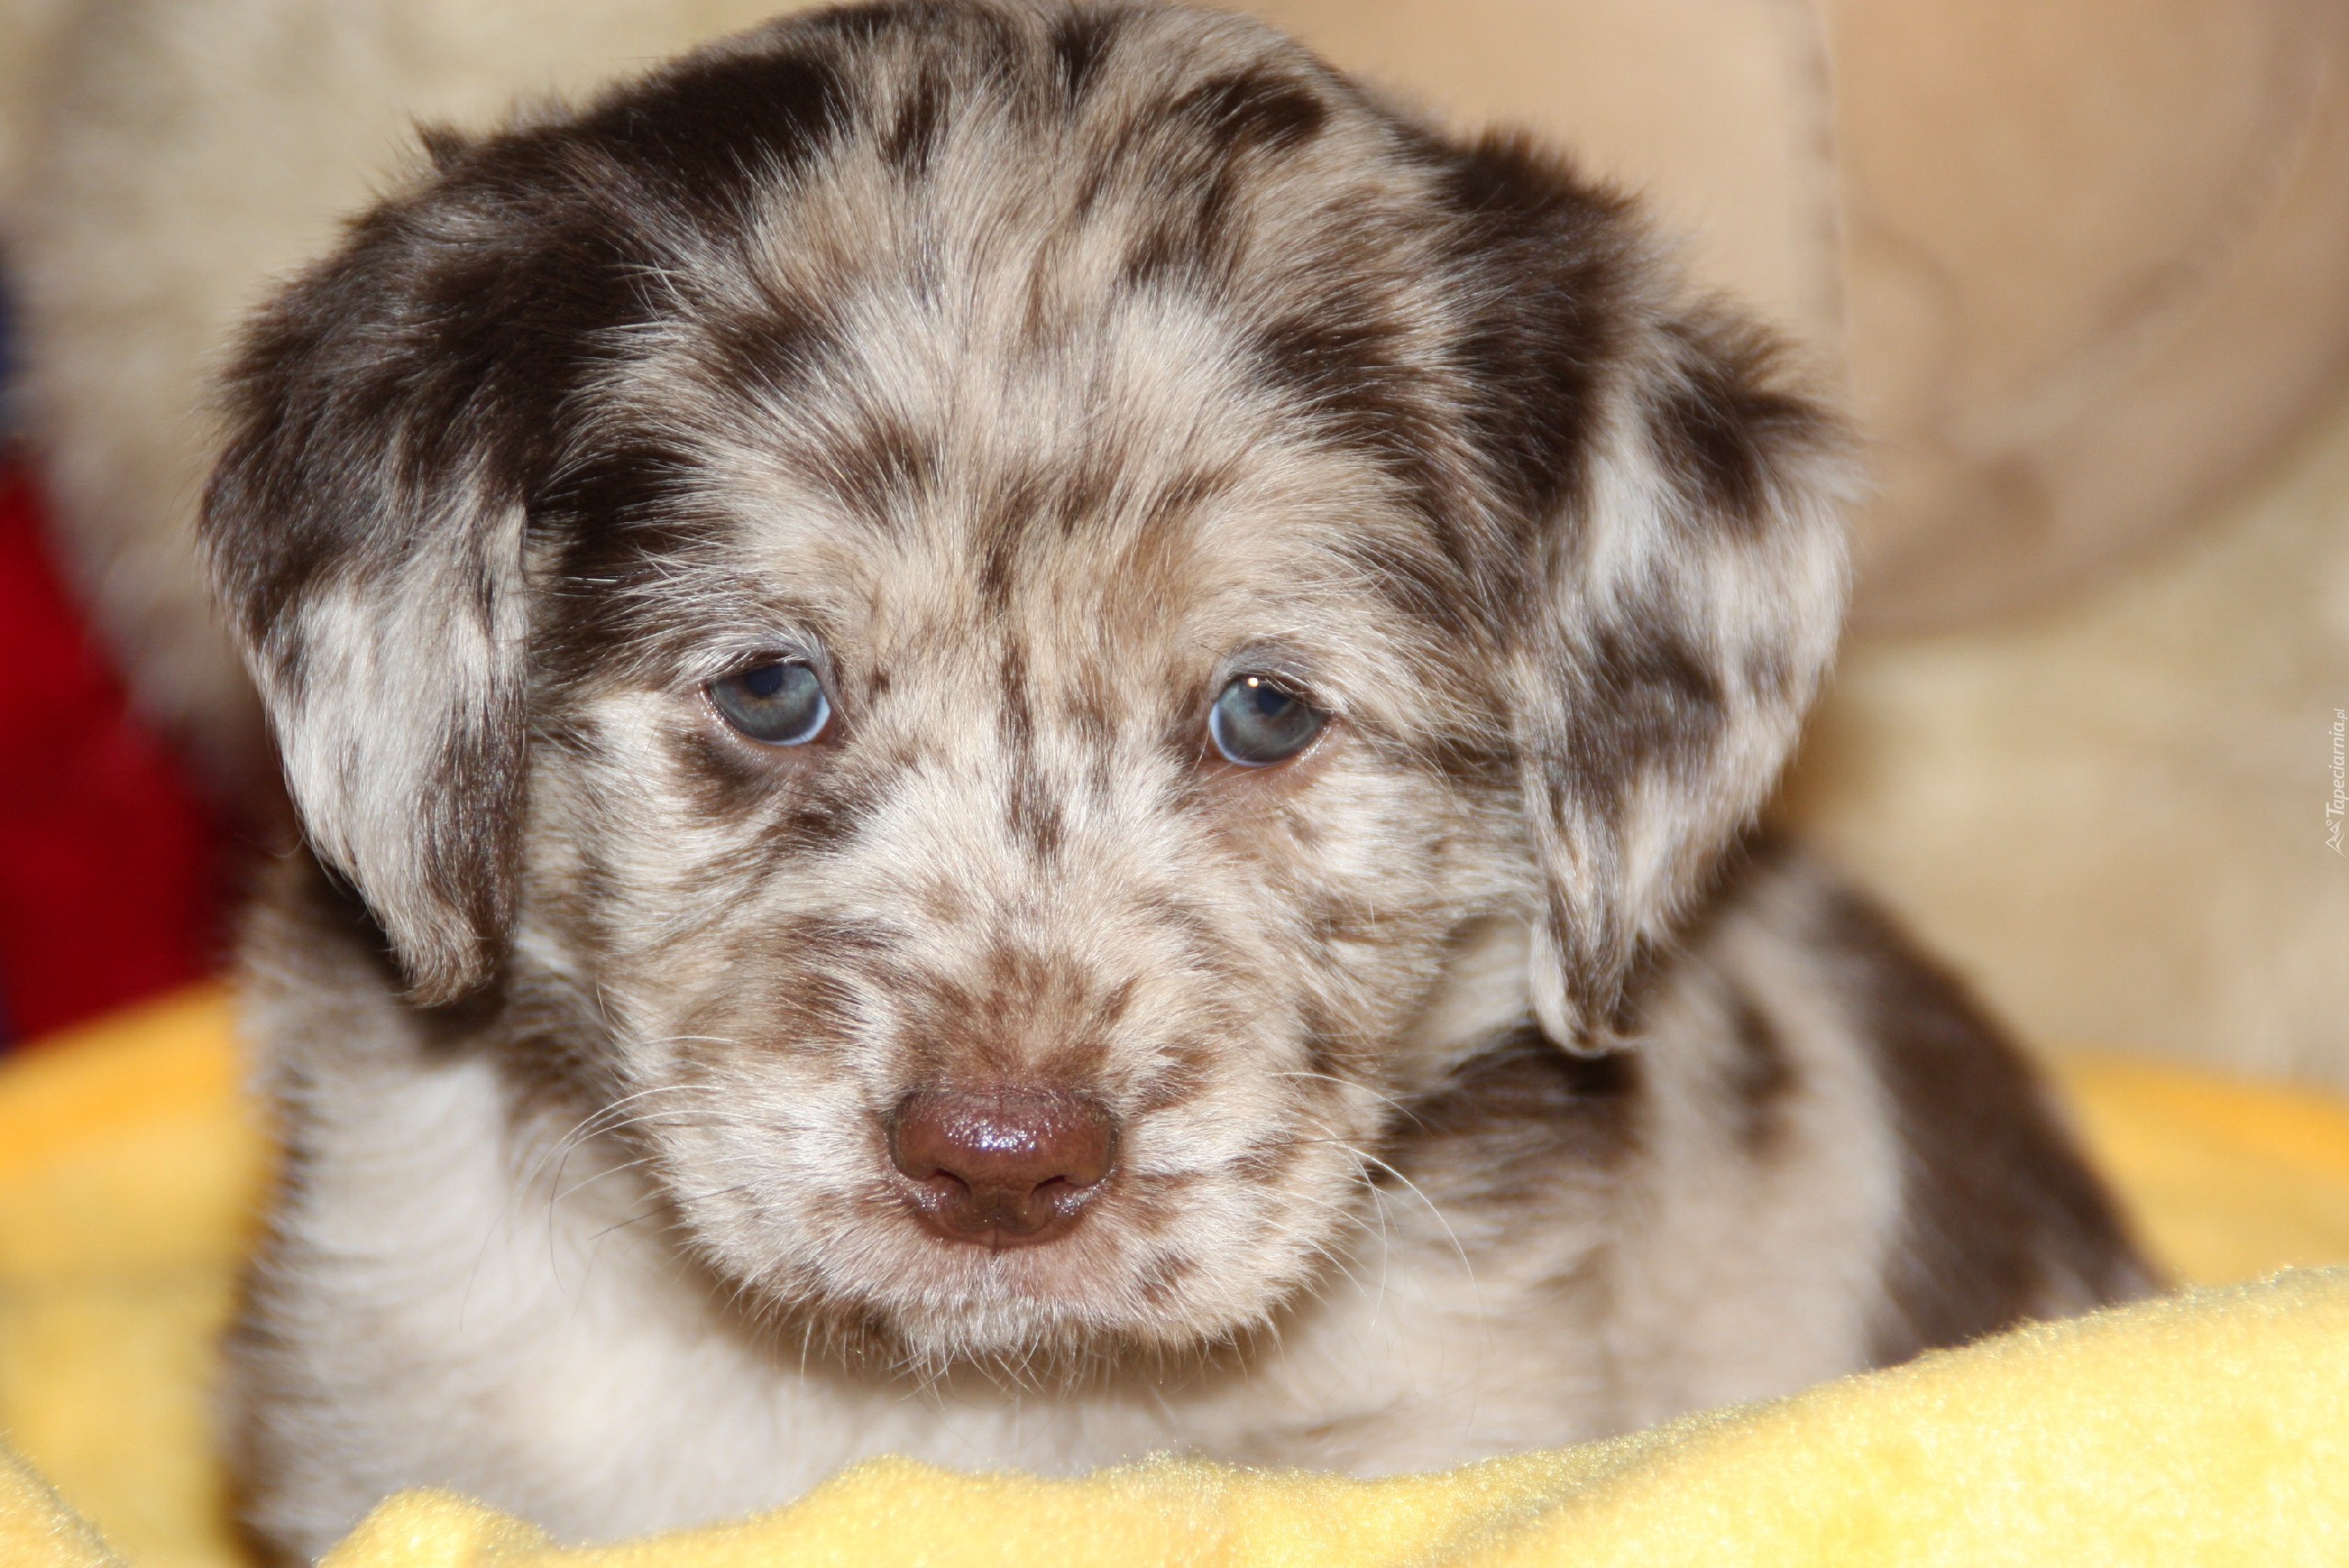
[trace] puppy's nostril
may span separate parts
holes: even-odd
[[[914,1184],[914,1206],[934,1230],[952,1239],[1004,1247],[1050,1240],[1072,1229],[1091,1192],[1109,1173],[1115,1158],[1115,1123],[1097,1104],[1075,1095],[1051,1090],[983,1089],[918,1092],[903,1100],[889,1122],[889,1151],[896,1168]]]

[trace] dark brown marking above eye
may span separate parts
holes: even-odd
[[[868,409],[855,435],[837,442],[826,443],[808,455],[803,465],[810,481],[829,490],[842,504],[876,527],[888,528],[903,520],[932,493],[940,478],[939,441],[933,434],[916,428],[890,412]]]
[[[613,438],[590,457],[571,464],[529,503],[532,532],[562,541],[556,576],[562,588],[549,597],[559,636],[551,651],[564,674],[600,663],[613,648],[629,645],[641,630],[629,612],[639,585],[673,577],[680,564],[718,542],[722,528],[689,503],[696,460],[682,448],[653,434]]]
[[[1272,322],[1256,334],[1256,350],[1266,373],[1297,397],[1307,418],[1341,442],[1374,456],[1381,467],[1399,481],[1412,502],[1432,520],[1442,522],[1458,502],[1444,476],[1438,454],[1443,440],[1429,398],[1430,370],[1409,362],[1403,350],[1399,324],[1377,318],[1364,303],[1331,300],[1321,312],[1298,313]]]
[[[1484,629],[1477,625],[1478,603],[1469,577],[1451,557],[1441,550],[1431,530],[1414,534],[1368,528],[1333,543],[1330,552],[1341,562],[1359,569],[1360,576],[1392,610],[1459,643],[1468,643]]]

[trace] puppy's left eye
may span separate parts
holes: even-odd
[[[1252,674],[1236,677],[1222,691],[1209,712],[1209,735],[1221,756],[1237,765],[1252,768],[1268,766],[1296,756],[1315,738],[1327,721],[1327,716],[1270,677]]]
[[[711,683],[708,688],[712,701],[729,724],[745,736],[767,745],[799,746],[818,739],[829,726],[832,712],[820,678],[809,664],[794,659],[758,665]]]

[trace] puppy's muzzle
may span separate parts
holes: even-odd
[[[894,1166],[909,1181],[911,1205],[928,1227],[942,1238],[1000,1249],[1051,1241],[1071,1230],[1114,1166],[1117,1139],[1116,1124],[1103,1108],[1080,1095],[1054,1090],[983,1089],[918,1092],[902,1100],[888,1124],[888,1146]]]

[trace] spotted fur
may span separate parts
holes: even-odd
[[[863,6],[787,19],[479,142],[434,136],[429,164],[259,318],[229,389],[235,422],[204,523],[217,579],[273,716],[317,860],[356,896],[297,867],[255,927],[256,1010],[296,1156],[238,1340],[244,1474],[267,1540],[315,1551],[384,1489],[434,1481],[492,1496],[576,1536],[627,1532],[782,1500],[858,1451],[1071,1468],[1174,1444],[1250,1459],[1386,1470],[1609,1431],[2129,1291],[2140,1277],[2110,1212],[1997,1038],[1946,988],[1897,1025],[1879,1004],[1916,962],[1855,937],[1840,894],[1783,855],[1724,873],[1830,659],[1844,589],[1842,433],[1753,328],[1685,295],[1627,205],[1519,139],[1439,137],[1254,23],[1189,8],[991,3]],[[1083,1092],[1121,1124],[1114,1182],[1065,1240],[1014,1251],[941,1242],[913,1224],[884,1148],[889,1108],[938,1085],[1015,1084]],[[1927,1201],[1961,1146],[1924,1132],[1911,1090],[1975,1074],[1981,1138],[2029,1146],[2035,1187],[1971,1229]],[[1333,717],[1303,757],[1252,772],[1208,749],[1207,706],[1236,673],[1274,673]],[[817,744],[763,748],[720,721],[707,683],[780,655],[820,672],[839,717]],[[1935,1214],[1927,1262],[1907,1264],[1909,1211]],[[1981,1256],[2005,1272],[1937,1297]]]

